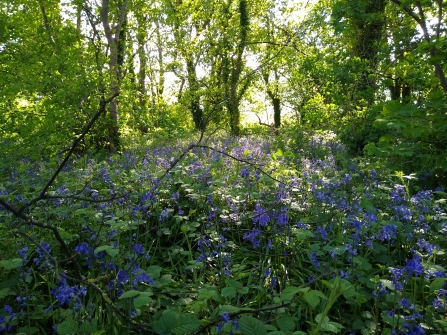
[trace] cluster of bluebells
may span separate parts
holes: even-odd
[[[37,253],[38,257],[34,258],[34,263],[39,266],[38,267],[39,269],[43,271],[53,269],[54,265],[53,266],[52,260],[49,259],[48,255],[51,254],[51,249],[50,245],[46,242],[41,242],[39,247],[36,248]]]
[[[83,297],[86,297],[87,291],[85,287],[78,285],[72,286],[68,285],[66,279],[62,277],[59,285],[51,289],[51,294],[55,296],[58,302],[61,307],[67,307],[74,303],[73,310],[77,313],[82,307]],[[53,306],[49,306],[46,311],[49,311]]]
[[[8,333],[12,330],[13,324],[13,323],[17,317],[17,313],[14,312],[12,307],[9,305],[4,305],[4,314],[0,314],[0,333]]]
[[[222,333],[223,330],[225,325],[228,325],[229,330],[229,334],[232,335],[234,334],[234,331],[238,331],[239,329],[239,325],[238,320],[232,320],[229,314],[230,313],[225,312],[220,315],[222,320],[217,323],[216,329],[218,333]]]

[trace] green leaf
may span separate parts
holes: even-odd
[[[16,335],[22,334],[31,335],[39,332],[39,328],[35,327],[23,326],[25,327],[20,327],[19,332],[20,333]]]
[[[160,335],[162,335],[169,334],[173,328],[174,329],[177,325],[177,319],[178,321],[177,315],[174,311],[170,310],[166,310],[162,315],[159,320],[158,320],[154,323],[153,330]]]
[[[289,302],[293,297],[296,293],[301,292],[306,292],[310,289],[308,288],[301,288],[293,286],[288,286],[281,292],[280,297],[281,301],[285,302]]]
[[[315,320],[317,323],[318,324],[324,324],[329,322],[329,318],[328,316],[324,316],[324,319],[322,314],[318,314],[317,316],[316,314]]]
[[[140,292],[139,291],[131,290],[129,291],[128,291],[122,294],[119,298],[119,300],[130,298],[134,297],[140,294]]]
[[[240,311],[240,308],[230,305],[220,305],[219,308],[219,312],[236,313]]]
[[[282,157],[284,155],[282,149],[280,148],[278,148],[277,152],[276,150],[276,154],[278,157]]]
[[[90,320],[92,321],[84,320],[79,327],[80,333],[91,334],[97,331],[97,320],[95,319]]]
[[[295,327],[295,323],[292,318],[288,315],[287,314],[283,314],[282,317],[281,317],[276,321],[279,327],[282,331],[290,331]]]
[[[78,328],[78,323],[74,320],[72,318],[68,318],[68,319],[64,321],[57,326],[58,333],[62,335],[71,334],[77,334]]]
[[[119,253],[119,248],[112,248],[114,249],[110,249],[106,250],[106,252],[109,256],[114,257],[116,257]]]
[[[20,258],[15,258],[13,259],[9,259],[1,260],[0,262],[0,266],[8,270],[16,269],[18,266],[22,265],[22,259]]]
[[[239,327],[242,334],[247,335],[265,335],[267,334],[267,330],[265,328],[264,324],[260,320],[253,317],[244,315],[239,321]]]
[[[152,302],[152,298],[148,296],[144,296],[140,295],[141,296],[137,296],[133,301],[133,304],[136,309],[137,309],[146,304]]]
[[[310,230],[298,229],[294,231],[294,233],[298,241],[299,240],[305,240],[309,238],[313,238],[314,235],[313,234]]]
[[[193,314],[189,313],[182,313],[179,318],[178,325],[172,332],[177,335],[190,334],[194,333],[197,329],[198,330],[201,325],[201,323],[199,319]]]
[[[6,296],[11,295],[15,295],[15,291],[14,293],[9,287],[7,287],[3,289],[0,289],[0,299],[4,299]]]
[[[335,325],[335,323],[331,322],[327,323],[324,323],[322,324],[320,329],[335,333],[339,333],[340,332],[340,328]]]
[[[95,247],[94,254],[100,253],[99,252],[111,249],[113,249],[113,246],[109,245],[102,245],[104,246],[100,246],[96,248]]]
[[[154,280],[160,278],[160,276],[162,268],[160,266],[152,265],[146,269],[146,273]]]
[[[354,264],[357,264],[358,262],[358,266],[362,269],[366,271],[370,270],[372,267],[372,266],[368,261],[368,260],[363,257],[359,256],[355,256],[353,260]]]
[[[322,292],[315,290],[311,290],[313,291],[306,292],[303,297],[306,302],[313,308],[317,307],[320,303],[320,298],[326,300],[327,298]]]
[[[232,298],[236,296],[236,288],[234,287],[225,287],[224,289],[223,287],[221,294],[223,297],[227,297]]]
[[[435,278],[430,285],[430,291],[434,291],[438,290],[442,288],[447,279],[447,278]]]
[[[105,330],[101,330],[92,334],[90,335],[101,335],[106,333],[106,331]]]
[[[395,139],[394,136],[390,135],[391,134],[387,134],[385,135],[384,135],[379,138],[379,142],[394,142]]]

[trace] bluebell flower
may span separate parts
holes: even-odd
[[[424,269],[422,264],[421,261],[421,257],[416,253],[415,252],[412,260],[407,261],[406,265],[403,270],[407,273],[408,276],[414,275],[418,276],[422,275]]]
[[[317,258],[315,250],[314,252],[312,252],[310,256],[312,261],[317,269],[318,268],[320,267],[320,264]]]
[[[253,218],[253,222],[255,223],[259,223],[260,226],[265,227],[266,227],[270,220],[270,218],[268,214],[267,215],[267,210],[263,209],[259,203],[257,203],[255,207],[255,215]]]
[[[38,246],[36,250],[39,256],[39,257],[34,258],[34,264],[39,265],[39,269],[43,270],[44,269],[52,269],[54,264],[50,263],[46,254],[42,249],[43,249],[49,254],[51,253],[51,249],[49,244],[46,242],[41,242],[39,248]]]
[[[220,315],[224,323],[226,324],[230,321],[230,317],[229,313],[225,312],[226,313],[223,313]]]
[[[132,249],[136,254],[137,255],[144,255],[145,251],[145,250],[144,246],[140,243],[138,244],[134,244],[132,243],[131,245]]]
[[[279,226],[283,226],[288,224],[288,217],[287,213],[285,209],[281,209],[281,211],[278,217],[277,222],[277,223]]]
[[[403,329],[402,335],[424,335],[426,334],[423,328],[418,325],[406,323],[405,322],[402,326],[402,331]]]
[[[248,179],[250,175],[250,171],[247,168],[243,167],[242,166],[241,174],[240,174],[242,178]]]
[[[164,209],[163,209],[159,217],[159,218],[162,223],[165,222],[169,215],[169,212],[167,208],[166,208]]]

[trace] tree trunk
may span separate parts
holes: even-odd
[[[112,29],[111,29],[108,16],[109,16],[109,0],[102,0],[101,14],[101,18],[108,45],[110,51],[109,62],[110,91],[114,94],[118,94],[120,90],[120,68],[119,57],[123,57],[119,53],[120,45],[122,45],[120,40],[122,32],[122,27],[126,20],[127,8],[127,0],[125,0],[121,3],[120,14],[118,21]],[[119,138],[118,115],[118,101],[115,99],[110,103],[109,108],[109,151],[112,153],[116,153],[119,149]]]

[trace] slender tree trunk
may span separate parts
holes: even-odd
[[[205,125],[204,119],[203,110],[200,105],[199,85],[197,77],[196,68],[193,60],[190,58],[186,60],[188,77],[189,88],[189,92],[190,96],[189,95],[190,102],[189,104],[193,119],[194,123],[196,129],[204,131]]]
[[[127,11],[127,0],[124,0],[120,5],[120,15],[112,30],[109,21],[109,0],[102,0],[101,14],[101,18],[108,45],[110,51],[109,60],[109,66],[110,88],[112,94],[119,94],[120,88],[120,69],[119,58],[123,55],[119,55],[120,41],[122,30],[122,25],[125,23]],[[109,105],[109,151],[112,153],[116,153],[119,149],[119,137],[118,114],[118,102],[115,98]]]
[[[247,0],[239,0],[239,7],[240,22],[239,33],[239,40],[237,45],[235,58],[231,62],[228,58],[225,63],[226,67],[231,65],[231,69],[229,72],[229,82],[226,86],[228,86],[226,106],[229,114],[230,122],[230,129],[232,133],[236,135],[240,133],[240,115],[239,104],[243,94],[247,87],[246,85],[238,89],[244,61],[243,56],[247,40],[249,27],[249,20],[247,4]]]

